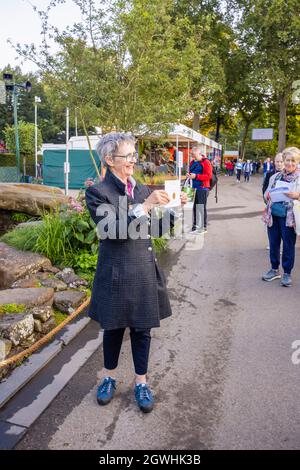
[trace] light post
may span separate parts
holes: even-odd
[[[77,109],[75,106],[75,134],[77,138],[78,135],[78,126],[77,113]]]
[[[20,182],[20,147],[19,143],[18,122],[17,111],[18,99],[19,89],[24,89],[28,92],[30,92],[32,88],[31,84],[28,80],[25,84],[19,84],[13,83],[5,85],[7,91],[11,91],[13,96],[14,121],[15,133],[16,158],[17,172],[17,181]],[[13,75],[9,73],[3,73],[3,79],[11,81],[13,80]]]
[[[65,185],[65,195],[68,196],[69,190],[69,175],[70,171],[69,156],[69,109],[67,106],[66,111],[66,159],[64,163],[64,167]]]
[[[34,101],[35,107],[35,178],[39,177],[38,176],[38,134],[37,115],[37,104],[40,103],[41,103],[41,101],[40,97],[36,96],[35,97]]]

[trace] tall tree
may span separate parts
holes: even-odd
[[[286,146],[287,111],[289,100],[291,96],[293,82],[300,77],[300,29],[299,0],[229,0],[228,3],[235,15],[239,17],[237,27],[240,33],[240,42],[245,49],[253,55],[254,65],[256,69],[261,71],[265,78],[265,90],[272,93],[277,100],[279,112],[278,145],[279,152]]]

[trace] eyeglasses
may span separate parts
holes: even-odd
[[[129,162],[135,159],[136,160],[138,160],[138,153],[136,152],[132,152],[134,153],[130,153],[126,155],[124,155],[114,154],[113,157],[116,157],[125,158],[126,162]]]

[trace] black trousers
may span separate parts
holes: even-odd
[[[199,228],[206,228],[207,226],[207,201],[209,193],[209,190],[203,189],[197,189],[195,194],[195,198],[193,208],[193,229],[198,227]]]
[[[136,375],[144,375],[147,373],[151,338],[150,329],[140,330],[141,329],[130,328],[130,334],[132,353],[135,370]],[[103,342],[104,362],[104,367],[109,370],[113,370],[117,367],[122,343],[125,330],[123,327],[122,329],[104,330]]]

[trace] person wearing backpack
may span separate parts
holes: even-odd
[[[206,233],[207,231],[207,201],[213,176],[212,166],[209,160],[205,155],[201,153],[201,148],[198,146],[193,146],[192,151],[192,160],[189,167],[189,171],[188,175],[192,181],[192,187],[196,189],[193,210],[193,224],[191,233],[195,232]]]

